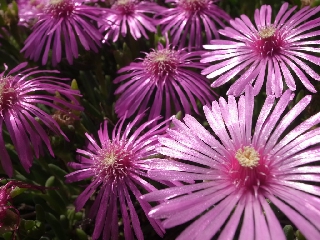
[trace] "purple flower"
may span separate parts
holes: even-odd
[[[163,155],[181,160],[159,159],[149,160],[149,177],[156,179],[191,181],[198,183],[170,188],[147,194],[142,199],[149,201],[164,201],[150,211],[149,215],[155,219],[164,218],[163,227],[168,228],[196,219],[189,227],[185,229],[177,239],[210,239],[214,236],[219,234],[219,239],[234,239],[237,229],[241,229],[239,239],[273,239],[282,240],[286,239],[280,224],[270,206],[270,202],[289,218],[294,225],[310,240],[320,239],[320,188],[316,185],[320,180],[320,169],[318,165],[309,166],[319,161],[320,157],[320,149],[319,144],[320,128],[314,128],[320,121],[320,112],[292,129],[291,124],[307,106],[311,100],[311,96],[306,96],[286,113],[284,111],[294,96],[289,90],[285,91],[276,104],[274,95],[267,96],[252,132],[254,100],[252,88],[247,87],[246,96],[242,95],[237,103],[234,96],[229,96],[227,101],[222,98],[212,103],[212,108],[204,106],[205,115],[214,136],[195,119],[188,115],[184,118],[184,123],[173,119],[174,129],[167,132],[170,137],[159,137],[159,142],[163,145],[157,150]]]
[[[296,7],[288,9],[288,3],[284,3],[277,15],[273,23],[271,23],[271,18],[272,12],[271,7],[267,5],[263,5],[260,9],[256,9],[254,16],[255,27],[246,15],[241,15],[241,17],[230,21],[231,26],[219,31],[221,35],[230,39],[226,40],[212,40],[209,45],[205,45],[204,48],[214,50],[203,55],[201,62],[207,63],[212,62],[211,66],[201,72],[209,78],[216,78],[211,86],[214,87],[219,87],[232,79],[236,79],[235,83],[229,89],[228,94],[239,96],[248,84],[254,84],[254,94],[257,95],[260,91],[266,77],[266,91],[268,95],[273,94],[280,97],[284,87],[283,80],[285,81],[287,87],[292,91],[297,90],[294,79],[295,75],[299,78],[304,86],[311,92],[317,92],[308,79],[308,75],[319,82],[320,77],[309,65],[319,65],[320,58],[314,55],[320,49],[315,45],[319,44],[319,40],[312,40],[313,37],[319,36],[319,31],[314,30],[320,23],[320,18],[308,20],[320,11],[320,7],[312,8],[306,7],[293,14]],[[305,63],[306,60],[311,63]]]
[[[106,33],[105,34],[103,42],[104,42],[110,39],[115,43],[119,37],[120,32],[123,37],[127,36],[128,26],[131,36],[136,40],[143,35],[148,40],[148,36],[145,29],[152,32],[156,32],[156,25],[155,20],[147,16],[146,14],[153,14],[163,10],[164,8],[159,6],[155,3],[143,1],[129,0],[118,0],[112,5],[111,9],[105,9],[105,14],[103,17],[104,24],[102,24],[100,30]]]
[[[78,58],[78,43],[79,41],[85,50],[92,50],[98,53],[98,47],[100,47],[102,36],[93,22],[100,21],[99,16],[101,13],[101,8],[92,6],[87,6],[82,4],[83,1],[77,0],[51,0],[44,8],[44,10],[39,16],[37,23],[33,26],[33,31],[25,41],[25,45],[21,51],[21,52],[25,52],[25,56],[35,61],[42,59],[42,65],[46,64],[49,56],[49,50],[52,49],[52,64],[55,66],[62,60],[62,52],[65,52],[66,57],[69,64],[73,64],[73,58]]]
[[[53,101],[71,109],[78,110],[82,109],[73,95],[79,95],[78,91],[71,90],[69,85],[58,81],[65,81],[70,79],[59,78],[51,75],[52,73],[56,73],[59,71],[41,70],[37,70],[33,68],[21,70],[26,67],[27,63],[22,63],[17,66],[6,74],[3,71],[0,75],[0,160],[3,168],[7,175],[12,176],[13,168],[9,155],[5,147],[6,143],[3,138],[3,128],[5,127],[9,134],[22,165],[27,172],[32,164],[34,154],[38,157],[43,151],[42,143],[44,143],[53,157],[54,154],[51,147],[49,138],[43,126],[44,125],[58,135],[62,135],[67,139],[56,122],[52,118],[49,114],[39,108],[36,104],[41,104],[65,112],[66,109],[52,103]],[[65,100],[53,96],[58,92]],[[48,74],[43,77],[42,74]]]
[[[169,31],[173,38],[172,43],[175,46],[183,47],[188,46],[189,52],[192,49],[202,49],[202,32],[205,32],[207,43],[214,38],[219,38],[219,36],[216,24],[224,28],[225,26],[222,20],[229,21],[230,17],[227,13],[214,4],[220,1],[218,0],[166,0],[166,3],[171,3],[175,8],[166,9],[158,13],[161,17],[158,24],[162,25],[162,32],[163,34]],[[189,37],[188,44],[186,42]]]
[[[17,2],[19,17],[19,25],[29,26],[31,23],[31,25],[36,22],[38,14],[42,12],[45,6],[48,2],[50,0],[18,0],[15,2]]]
[[[126,82],[119,86],[114,94],[121,94],[115,105],[115,111],[121,117],[125,115],[127,110],[127,118],[137,112],[142,114],[148,107],[149,100],[151,103],[151,107],[148,119],[152,119],[159,115],[163,106],[165,106],[165,119],[169,118],[173,114],[172,107],[174,105],[174,114],[181,110],[184,113],[191,113],[190,105],[197,114],[198,112],[196,98],[200,101],[202,105],[210,104],[215,95],[210,88],[208,80],[204,77],[189,68],[202,69],[206,66],[198,62],[200,52],[191,52],[189,53],[182,49],[176,50],[159,45],[158,49],[146,54],[145,58],[138,62],[134,62],[129,65],[119,70],[119,73],[130,72],[115,78],[114,83]]]
[[[139,126],[136,126],[142,115],[138,115],[131,123],[127,124],[123,132],[124,119],[120,120],[114,128],[111,137],[108,136],[107,122],[105,122],[98,132],[99,142],[95,140],[88,134],[85,134],[90,142],[86,150],[77,149],[77,152],[81,154],[79,159],[81,163],[71,163],[70,166],[78,170],[66,176],[67,182],[71,182],[80,181],[88,178],[92,178],[91,183],[79,196],[75,202],[76,210],[80,211],[93,193],[99,189],[98,193],[92,206],[90,212],[89,217],[96,221],[92,239],[118,239],[118,205],[120,208],[124,229],[124,235],[125,239],[133,239],[135,234],[137,239],[143,239],[143,233],[140,226],[140,222],[132,200],[131,195],[135,197],[146,215],[152,207],[148,203],[140,199],[141,193],[139,189],[144,189],[149,192],[156,190],[153,186],[144,179],[146,175],[144,162],[146,158],[151,158],[156,153],[154,145],[158,144],[157,135],[165,132],[164,123],[157,125],[146,132],[146,130],[153,122],[157,121],[160,117],[154,119]],[[147,217],[155,231],[161,236],[163,236],[164,231],[157,220]],[[131,225],[133,229],[134,235],[132,232]],[[132,129],[136,129],[134,133]]]

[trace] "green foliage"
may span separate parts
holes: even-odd
[[[293,227],[290,225],[285,225],[283,229],[287,240],[293,240],[295,239]]]

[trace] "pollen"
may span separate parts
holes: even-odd
[[[268,27],[264,27],[260,29],[258,33],[259,33],[259,36],[263,39],[269,38],[273,36],[274,36],[275,32],[276,32],[276,28],[273,26],[266,26]]]
[[[155,78],[159,78],[159,79],[166,75],[173,74],[175,73],[179,66],[180,62],[177,51],[168,49],[163,49],[155,51],[154,51],[148,54],[145,58],[143,62],[143,64],[145,67],[147,72]]]
[[[75,8],[75,4],[74,0],[50,0],[48,4],[45,9],[47,14],[51,14],[54,17],[62,18],[69,17],[73,12]]]
[[[123,178],[127,175],[132,163],[133,156],[131,152],[123,148],[123,146],[116,143],[109,142],[108,147],[104,149],[102,149],[99,155],[95,160],[95,166],[94,171],[96,176],[104,181],[109,180],[116,181]]]
[[[237,150],[235,157],[238,161],[241,166],[251,168],[258,166],[260,158],[260,156],[258,152],[252,147],[248,146],[246,146]]]
[[[179,6],[183,8],[185,10],[189,12],[192,14],[198,11],[200,11],[206,8],[207,4],[207,0],[180,0],[179,2]]]
[[[260,29],[257,33],[257,37],[255,41],[254,42],[254,47],[256,50],[257,54],[264,58],[268,57],[272,57],[281,53],[283,47],[285,46],[286,42],[284,41],[280,31],[279,31],[272,25],[268,26],[267,26],[260,28]]]
[[[113,4],[112,8],[122,12],[122,13],[127,15],[133,13],[135,9],[136,2],[133,0],[118,0]]]
[[[58,4],[63,2],[65,0],[50,0],[50,4],[53,5]]]
[[[10,83],[12,79],[12,77],[8,76],[10,77],[1,78],[0,81],[0,111],[11,107],[17,102],[17,98],[18,98],[16,90],[12,87]]]
[[[103,161],[106,166],[109,166],[114,164],[118,159],[118,158],[114,152],[109,153],[107,156],[106,155]]]

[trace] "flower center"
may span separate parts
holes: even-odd
[[[273,26],[268,26],[270,27],[264,27],[260,29],[258,33],[261,38],[264,39],[272,37],[275,34],[276,30]]]
[[[248,167],[251,168],[256,167],[259,163],[260,158],[259,154],[253,147],[245,146],[245,147],[238,149],[235,155],[235,157],[239,162],[240,165],[244,167]]]
[[[132,14],[134,12],[136,3],[135,0],[118,0],[112,5],[112,9],[115,9],[121,12],[123,13],[121,14],[127,15]]]
[[[240,190],[252,192],[256,197],[259,191],[264,191],[260,188],[263,186],[267,186],[269,181],[270,181],[274,178],[271,174],[273,170],[269,163],[267,156],[261,156],[258,151],[251,146],[245,146],[238,149],[235,154],[233,159],[232,157],[227,169],[227,174],[234,186]]]
[[[30,5],[35,7],[39,7],[37,6],[42,5],[42,4],[40,0],[30,0]]]
[[[284,42],[275,27],[271,25],[271,26],[264,27],[259,30],[258,34],[258,38],[255,43],[255,47],[257,52],[263,57],[271,57],[275,55],[280,53],[281,49],[284,44]]]
[[[12,77],[8,76],[10,77],[7,77],[0,79],[0,111],[10,108],[16,103],[18,99],[18,95],[16,90],[9,85],[11,85],[10,83],[12,79]]]
[[[127,176],[129,168],[131,167],[132,159],[132,155],[130,151],[126,150],[123,146],[109,142],[107,145],[107,147],[102,149],[99,155],[96,159],[95,164],[95,169],[94,169],[96,177],[97,177],[104,181],[110,180],[114,182]]]
[[[174,74],[179,66],[180,62],[177,51],[168,49],[163,49],[155,51],[154,51],[148,54],[145,58],[142,64],[145,66],[146,70],[156,81],[160,81],[166,76],[170,74]]]
[[[64,17],[62,18],[68,17],[72,14],[75,8],[75,4],[74,0],[50,0],[47,6],[46,7],[46,13],[50,14],[55,17],[60,17],[58,18]]]
[[[178,4],[183,9],[191,14],[193,14],[206,8],[207,4],[207,0],[180,0]]]

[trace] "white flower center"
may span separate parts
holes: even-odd
[[[259,31],[259,33],[258,31],[260,37],[263,39],[268,38],[274,36],[275,32],[276,32],[276,28],[275,27],[271,25],[271,26],[262,27]]]
[[[63,2],[65,0],[50,0],[50,3],[49,4],[53,5],[58,4]]]
[[[109,154],[105,156],[104,160],[104,164],[107,166],[113,165],[118,159],[118,156],[113,152],[109,153]]]
[[[245,147],[238,149],[235,155],[235,157],[239,162],[240,165],[244,167],[247,167],[251,168],[255,167],[259,164],[260,156],[258,152],[252,147],[248,146],[245,146]]]

